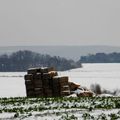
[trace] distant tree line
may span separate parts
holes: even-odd
[[[94,54],[90,54],[87,56],[81,56],[80,60],[82,64],[83,63],[120,63],[120,53],[118,53],[114,52],[114,53],[107,54],[103,53],[97,53],[93,55]]]
[[[26,51],[20,51],[13,53],[10,55],[5,54],[0,56],[0,71],[4,72],[11,71],[25,71],[29,68],[36,67],[51,67],[51,66],[56,68],[56,70],[68,70],[74,68],[80,67],[81,65],[81,63],[80,62],[76,62],[72,60],[68,60],[64,58],[58,57],[60,56],[55,56],[51,57],[50,55],[45,55],[37,53],[30,51],[24,50]]]

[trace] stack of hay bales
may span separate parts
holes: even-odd
[[[62,77],[58,76],[54,76],[56,77],[53,77],[53,96],[65,96],[70,95],[70,90],[68,78],[67,76]]]
[[[58,74],[53,67],[49,68],[34,68],[30,69],[27,71],[27,75],[25,75],[25,79],[26,91],[27,97],[55,97],[68,96],[72,94],[76,94],[76,96],[81,97],[81,96],[85,96],[89,97],[93,96],[94,93],[93,92],[89,90],[84,88],[77,84],[72,82],[69,82],[68,77],[66,76],[58,76]]]
[[[34,68],[30,69],[27,71],[27,75],[25,75],[25,79],[26,91],[27,97],[54,97],[65,96],[70,94],[70,89],[68,79],[68,77],[60,77],[56,75],[58,75],[54,68],[52,67],[50,68]]]
[[[34,97],[39,96],[37,95],[43,96],[43,87],[42,80],[42,76],[40,72],[37,71],[40,69],[30,69],[29,68],[28,73],[29,74],[25,75],[25,79],[26,91],[28,97]]]

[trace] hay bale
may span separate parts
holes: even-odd
[[[32,82],[36,85],[37,84],[41,84],[42,86],[43,82],[42,80],[35,80]]]
[[[30,80],[26,80],[25,83],[25,85],[32,85],[32,81]]]
[[[60,97],[61,96],[60,93],[61,92],[55,91],[53,93],[53,97]]]
[[[55,68],[53,67],[44,67],[40,69],[40,73],[47,73],[51,71],[55,71]]]
[[[34,88],[34,91],[38,91],[43,92],[43,88]]]
[[[70,91],[74,91],[76,90],[81,86],[78,84],[76,84],[72,82],[69,82]]]
[[[66,76],[61,76],[63,77],[58,76],[54,76],[56,77],[53,77],[53,83],[63,84],[66,83],[64,84],[68,83],[68,77]]]
[[[51,71],[47,73],[50,75],[51,79],[52,78],[58,75],[57,71]]]
[[[31,80],[26,80],[25,82],[26,90],[30,90],[34,89],[34,85],[33,85]]]
[[[34,84],[34,88],[43,88],[43,85],[41,84]]]
[[[34,92],[36,97],[43,97],[44,96],[43,92],[43,88],[34,88]]]
[[[27,70],[27,73],[30,74],[43,73],[50,73],[48,72],[54,71],[55,75],[56,74],[55,69],[54,67],[42,67],[44,68],[39,67],[37,68],[31,68]],[[52,73],[53,73],[54,72],[52,72]]]
[[[42,78],[43,83],[43,87],[47,87],[46,86],[50,87],[51,85],[51,77],[48,73],[44,73],[43,76],[43,80]]]
[[[68,82],[68,77],[64,76],[63,77],[57,76],[55,78],[54,76],[52,80],[53,82],[53,89],[52,87],[53,91],[53,95],[59,97],[60,96],[64,96],[65,95],[63,91],[66,89],[69,90]],[[68,86],[68,88],[66,87],[66,88],[62,86],[67,86]]]
[[[46,97],[50,97],[55,96],[53,97],[65,96],[70,94],[70,86],[68,82],[68,77],[66,76],[57,76],[58,74],[53,67],[48,67],[50,68],[45,67],[47,68],[34,68],[28,69],[28,73],[29,74],[25,75],[25,81],[27,96],[32,96],[37,97],[42,96]]]
[[[30,90],[29,90],[26,92],[27,96],[28,97],[35,97],[34,91]]]
[[[32,68],[28,69],[28,74],[32,74],[41,73],[47,73],[51,71],[55,71],[56,70],[52,67],[39,67],[37,68]]]
[[[69,85],[64,85],[66,86],[61,86],[60,89],[60,95],[62,96],[66,96],[70,95],[70,90]]]
[[[34,76],[34,80],[41,80],[42,78],[42,77],[41,73],[36,73]]]
[[[69,85],[64,85],[66,86],[61,86],[60,89],[60,91],[65,91],[69,90],[70,92],[70,88]]]
[[[52,72],[44,73],[42,74],[42,78],[43,80],[47,79],[51,79],[58,74],[57,73],[56,71],[50,71]]]
[[[59,97],[60,95],[60,87],[58,86],[53,85],[52,91],[53,93],[54,98],[55,97]]]
[[[26,86],[26,90],[34,90],[34,86],[32,85],[28,85],[30,86]]]
[[[28,69],[27,73],[30,74],[36,74],[39,70],[39,68],[31,68],[29,69]]]
[[[68,83],[66,82],[62,83],[59,83],[60,87],[68,85]]]
[[[37,68],[32,68],[28,69],[27,73],[30,74],[43,73],[47,73],[51,71],[55,71],[55,68],[53,67],[39,67]]]
[[[49,73],[43,73],[42,78],[43,80],[47,80],[52,78],[51,77]]]
[[[82,92],[76,95],[79,97],[93,97],[93,92],[89,91],[86,91]]]
[[[46,95],[51,94],[52,96],[52,90],[48,89],[50,90],[44,90],[44,94]]]
[[[44,88],[44,93],[45,97],[52,97],[53,95],[53,93],[51,89],[49,88]]]
[[[46,87],[50,87],[50,83],[48,79],[44,79],[46,80],[43,80],[43,87],[45,88]]]
[[[60,94],[62,96],[66,96],[70,95],[70,90],[65,90],[67,91],[61,91]]]
[[[33,80],[33,75],[32,74],[28,74],[24,76],[24,79],[27,80]]]

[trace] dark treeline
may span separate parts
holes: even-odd
[[[4,72],[11,71],[11,72],[14,71],[25,71],[29,68],[36,67],[51,67],[51,66],[56,68],[56,70],[68,70],[74,68],[80,67],[81,66],[80,62],[75,62],[72,60],[68,60],[64,58],[58,57],[60,56],[55,56],[51,57],[50,55],[44,55],[37,53],[25,50],[26,51],[20,51],[13,53],[10,55],[5,54],[0,56],[0,71]]]
[[[116,52],[108,54],[102,53],[97,53],[93,55],[94,54],[90,54],[87,56],[82,56],[80,59],[81,63],[120,63],[120,53],[114,53]]]

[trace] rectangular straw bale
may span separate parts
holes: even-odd
[[[41,84],[34,84],[34,88],[43,88],[43,85]]]
[[[44,95],[47,97],[52,97],[53,93],[52,94],[52,90],[48,89],[50,90],[44,90]]]
[[[44,94],[40,92],[35,92],[35,97],[44,97]]]
[[[61,87],[69,84],[66,82],[63,83],[59,83],[60,87]]]
[[[30,74],[36,74],[39,69],[40,68],[31,68],[29,69],[28,69],[27,73]]]
[[[53,67],[45,67],[41,68],[43,67],[40,67],[36,68],[32,68],[28,69],[27,73],[30,74],[43,73],[47,73],[51,71],[55,71],[55,68]]]
[[[28,81],[25,81],[26,90],[30,90],[34,89],[34,86],[31,81],[27,80]]]
[[[53,77],[52,79],[53,85],[58,84],[59,84],[59,77],[55,76],[57,77]]]
[[[53,86],[56,85],[60,87],[67,85],[68,85],[68,77],[64,76],[66,77],[59,77],[55,76],[57,77],[53,77],[52,82],[53,80]]]
[[[40,69],[40,72],[43,73],[47,73],[51,71],[55,71],[55,68],[53,67],[44,67]]]
[[[52,93],[52,88],[51,90],[49,86],[44,86],[43,89],[44,94],[51,93]]]
[[[68,77],[66,76],[61,76],[63,77],[58,76],[54,76],[56,77],[53,77],[53,82],[55,80],[59,82],[60,83],[66,83],[64,82],[68,83]]]
[[[43,85],[43,83],[41,79],[34,79],[34,87],[42,87]]]
[[[60,77],[59,82],[60,83],[68,83],[68,77],[66,76],[62,76],[64,77]]]
[[[34,76],[34,80],[41,80],[42,78],[41,73],[36,73]]]
[[[43,73],[42,79],[51,79],[51,77],[49,73]]]
[[[53,92],[53,96],[56,96],[54,97],[58,96],[57,97],[60,96],[60,88],[58,87],[53,87],[52,92]]]
[[[43,87],[49,86],[48,87],[50,86],[50,82],[49,79],[43,79],[42,83],[43,81]]]
[[[43,84],[42,80],[36,80],[36,79],[32,82],[36,85],[37,84],[41,84],[42,85]]]
[[[26,85],[26,90],[34,90],[34,86],[32,85]]]
[[[35,88],[34,91],[35,95],[38,96],[43,96],[43,89],[41,88]]]
[[[45,97],[53,97],[53,94],[52,93],[49,93],[45,94]]]
[[[50,75],[51,79],[52,78],[58,75],[57,71],[51,71],[47,73]]]
[[[52,93],[54,97],[60,97],[61,96],[60,93],[61,92],[55,91]]]
[[[34,91],[28,90],[30,91],[27,91],[26,95],[27,93],[27,97],[35,97]]]
[[[75,91],[76,90],[80,87],[80,85],[73,82],[69,82],[69,86],[71,91]]]
[[[43,88],[34,88],[34,91],[39,92],[43,92]]]
[[[24,76],[24,79],[27,80],[33,80],[33,75],[32,74],[28,74]]]
[[[66,96],[70,95],[70,90],[65,90],[67,91],[61,91],[60,94],[62,96]]]
[[[43,87],[49,87],[49,80],[43,80]]]
[[[59,89],[60,87],[61,86],[57,83],[53,82],[52,87],[54,89]]]
[[[32,85],[32,81],[30,80],[26,80],[25,83],[25,85]]]
[[[52,93],[52,88],[51,90],[49,86],[44,86],[43,88],[44,92],[48,92],[51,91]]]
[[[52,87],[53,91],[59,91],[60,89],[59,78],[55,77],[57,78],[53,78],[52,80],[52,84],[53,82]]]
[[[60,87],[61,92],[62,91],[65,91],[70,90],[70,87],[67,85]]]

